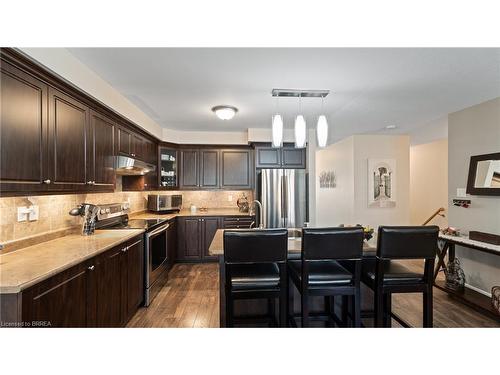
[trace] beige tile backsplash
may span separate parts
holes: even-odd
[[[96,204],[115,203],[130,201],[131,212],[145,211],[147,203],[147,195],[152,192],[124,192],[119,191],[112,193],[57,195],[33,196],[28,197],[34,204],[39,206],[39,220],[31,222],[17,222],[17,206],[27,206],[31,204],[26,197],[0,197],[0,243],[11,241],[73,227],[80,225],[81,218],[68,215],[69,210],[78,204],[84,202]],[[199,207],[218,208],[229,208],[236,207],[236,200],[244,193],[252,200],[252,191],[162,191],[161,194],[183,194],[183,207],[188,209],[191,203]],[[229,201],[229,196],[232,196],[232,201]]]

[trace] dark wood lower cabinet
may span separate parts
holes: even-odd
[[[22,313],[21,326],[28,327],[85,327],[91,325],[89,310],[91,296],[89,292],[89,276],[90,272],[86,263],[78,265],[60,273],[22,292]]]
[[[12,304],[7,307],[2,300],[2,312],[9,313],[10,321],[22,326],[35,327],[122,327],[128,322],[143,302],[144,290],[144,245],[141,235],[107,251],[89,260],[75,266],[31,287],[17,295],[12,294],[4,300]],[[21,314],[16,317],[16,310]]]
[[[123,285],[127,285],[121,298],[126,298],[126,303],[121,304],[126,307],[124,314],[124,325],[129,320],[130,320],[144,300],[144,248],[142,240],[139,239],[128,245],[125,258],[126,268],[126,281]]]
[[[218,257],[209,255],[209,248],[217,230],[222,228],[223,224],[223,217],[213,216],[205,216],[203,217],[178,217],[178,235],[177,260],[187,262],[192,261],[196,262],[209,261],[216,261]]]

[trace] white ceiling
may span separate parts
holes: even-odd
[[[270,118],[276,107],[276,100],[270,96],[271,88],[328,89],[332,93],[325,99],[323,112],[329,117],[332,141],[353,134],[383,132],[386,125],[397,125],[396,133],[406,133],[433,120],[449,113],[500,95],[500,49],[483,49],[477,48],[449,49],[443,48],[429,49],[326,48],[320,49],[290,48],[69,48],[70,52],[135,104],[164,128],[184,130],[241,131],[249,128],[270,127]],[[293,128],[293,118],[298,112],[298,99],[282,98],[279,103],[280,112],[284,115],[285,128]],[[309,126],[314,126],[315,117],[321,112],[321,99],[302,99],[302,108]],[[240,110],[232,121],[219,121],[211,111],[211,107],[221,104],[234,105]]]

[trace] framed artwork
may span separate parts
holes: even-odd
[[[396,159],[368,159],[368,207],[396,207]]]
[[[320,189],[321,188],[335,188],[336,186],[336,177],[334,171],[322,171],[319,176]]]

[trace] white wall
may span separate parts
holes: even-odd
[[[448,142],[447,138],[436,141],[417,145],[410,146],[410,221],[411,225],[420,225],[432,215],[438,208],[442,207],[448,210]],[[448,226],[447,212],[445,212],[445,217],[438,216],[429,223],[445,228]]]
[[[154,121],[109,84],[76,58],[64,48],[21,48],[20,50],[46,67],[55,73],[122,115],[145,130],[157,138],[162,139],[163,135],[163,129]]]
[[[429,143],[437,140],[444,139],[448,137],[448,117],[447,115],[436,119],[425,124],[420,125],[416,127],[409,133],[410,137],[410,141],[411,145],[415,145]]]
[[[451,199],[456,196],[456,188],[466,188],[470,157],[476,155],[500,152],[500,97],[448,115],[448,163],[449,167],[448,186],[449,203],[448,208],[450,226],[458,227],[464,232],[475,230],[491,233],[500,234],[500,197],[471,196],[472,205],[468,209],[452,206]],[[500,257],[487,254],[464,248],[457,248],[457,256],[460,260],[466,274],[466,283],[470,286],[488,293],[493,285],[500,285]]]
[[[316,189],[316,215],[315,226],[337,226],[343,223],[348,224],[353,222],[354,180],[354,141],[353,137],[349,137],[316,152],[315,159]],[[319,174],[324,171],[334,171],[337,183],[335,188],[319,188]]]
[[[354,215],[353,219],[354,223],[367,224],[374,227],[381,225],[409,225],[410,218],[409,209],[409,136],[403,135],[396,136],[378,135],[360,135],[354,137],[354,187],[355,191],[354,210]],[[381,208],[368,207],[368,158],[385,159],[396,159],[396,189],[397,201],[395,207]]]
[[[332,189],[321,189],[317,185],[316,192],[316,226],[323,226],[345,224],[361,224],[376,227],[380,225],[409,225],[409,137],[404,135],[391,136],[385,135],[356,135],[331,145],[323,150],[316,152],[316,182],[322,170],[333,170],[337,177],[337,187]],[[397,202],[395,207],[389,208],[378,208],[368,207],[368,158],[396,159]]]

